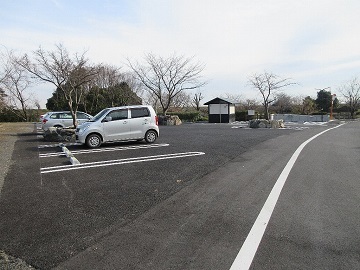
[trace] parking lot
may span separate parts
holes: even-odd
[[[214,132],[222,130],[227,130],[226,141],[232,136],[237,136],[237,131],[228,129],[242,129],[243,136],[252,130],[243,125],[194,125],[189,125],[184,129],[185,133],[173,136],[167,136],[166,132],[171,131],[172,127],[162,127],[166,137],[164,140],[162,133],[156,144],[149,144],[134,141],[118,143],[109,143],[98,149],[88,149],[83,145],[76,143],[39,143],[39,156],[41,159],[41,174],[53,173],[62,171],[79,170],[90,168],[95,168],[144,162],[183,158],[204,155],[206,149],[211,151],[219,147],[224,148],[222,139],[224,139],[224,134]],[[244,148],[243,144],[246,138],[241,138],[241,142],[232,141],[228,141],[229,145],[226,145],[230,160],[233,153],[238,153],[240,143]],[[252,134],[251,141],[255,140],[260,134]],[[288,129],[293,130],[302,130],[298,127]],[[278,131],[274,130],[271,132],[278,136]],[[211,144],[211,149],[207,148],[207,144]],[[279,133],[285,133],[284,128]],[[42,134],[37,137],[42,140]],[[222,155],[223,150],[218,152]],[[206,137],[206,142],[202,140]],[[199,126],[201,130],[197,130]],[[171,144],[167,143],[171,140]],[[209,143],[209,137],[211,138]]]
[[[41,174],[73,170],[77,170],[91,168],[97,168],[111,166],[118,166],[127,164],[163,160],[180,158],[191,157],[206,154],[202,152],[191,152],[161,154],[164,151],[160,151],[160,155],[156,153],[158,148],[170,146],[167,144],[136,145],[132,144],[127,146],[123,144],[122,146],[104,147],[99,149],[83,150],[75,150],[71,151],[64,145],[59,146],[63,152],[48,152],[40,154],[39,157],[46,158],[47,163],[46,164],[48,167],[41,168]],[[65,165],[55,166],[51,166],[52,162],[56,164],[60,161],[56,157],[61,156],[70,157],[70,161],[73,166]],[[151,150],[150,156],[148,151],[141,151],[148,156],[141,156],[140,150]],[[123,158],[119,158],[119,151],[123,151]],[[132,157],[131,151],[136,151],[136,157]],[[81,161],[73,156],[81,156]],[[112,157],[115,159],[105,159],[104,154],[106,154],[106,158]]]
[[[302,129],[297,128],[281,129],[249,129],[241,125],[217,124],[185,124],[181,126],[164,126],[160,128],[160,136],[154,145],[143,142],[130,142],[107,144],[98,149],[88,149],[80,144],[63,144],[79,163],[72,164],[58,143],[46,142],[37,135],[24,134],[16,144],[13,158],[18,160],[9,173],[4,185],[1,198],[3,218],[1,228],[9,233],[1,235],[1,242],[11,253],[42,269],[48,269],[56,266],[120,228],[129,224],[160,203],[165,201],[181,190],[194,184],[205,176],[234,161],[247,160],[241,155],[250,150],[255,149],[263,142],[282,136],[301,134]]]

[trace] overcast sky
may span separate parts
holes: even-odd
[[[343,83],[360,74],[360,0],[354,0],[112,0],[0,0],[0,45],[20,53],[30,53],[41,46],[47,50],[55,50],[55,44],[62,43],[71,53],[87,51],[87,57],[93,62],[125,67],[125,59],[141,60],[145,53],[151,52],[157,55],[167,57],[174,53],[188,57],[193,57],[206,65],[203,75],[209,83],[201,89],[206,101],[225,94],[260,99],[259,93],[248,84],[248,77],[256,73],[271,72],[283,78],[291,78],[299,85],[287,87],[284,92],[292,96],[309,95],[316,98],[317,89],[331,87],[331,92],[339,95],[338,89]],[[33,90],[43,105],[55,89],[37,85]]]

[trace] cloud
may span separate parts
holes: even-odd
[[[63,5],[57,0],[51,0],[51,1],[57,9],[62,10],[63,10]]]
[[[70,51],[77,52],[88,50],[87,56],[93,61],[122,66],[126,57],[139,61],[147,51],[166,56],[175,52],[189,57],[193,57],[207,65],[204,74],[210,82],[204,91],[211,95],[219,93],[219,89],[226,92],[250,91],[246,83],[249,75],[267,70],[283,77],[290,77],[299,82],[299,90],[288,90],[293,91],[311,91],[324,85],[335,85],[352,76],[359,70],[360,48],[360,19],[358,13],[360,2],[356,0],[315,0],[296,1],[292,0],[221,0],[180,0],[92,1],[77,1],[53,0],[45,5],[33,3],[33,13],[13,1],[5,3],[4,8],[15,13],[0,11],[2,27],[0,33],[5,46],[28,52],[41,46],[50,50],[59,42],[63,43]]]

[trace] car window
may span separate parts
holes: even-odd
[[[77,119],[89,119],[88,115],[82,112],[77,112]]]
[[[108,116],[110,116],[112,119],[112,121],[127,119],[128,117],[128,111],[127,109],[123,109],[121,110],[116,110],[109,113]]]
[[[72,119],[72,117],[71,113],[60,113],[59,116],[60,119]]]
[[[145,107],[143,108],[131,108],[131,118],[135,118],[146,117],[150,116],[150,114],[149,110]]]
[[[56,112],[55,114],[51,114],[50,117],[52,119],[57,119],[58,118],[58,114]]]
[[[105,109],[101,111],[92,118],[91,121],[94,122],[98,121],[100,119],[105,115],[106,115],[109,110],[110,109]]]

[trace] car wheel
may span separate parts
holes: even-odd
[[[86,145],[90,148],[96,148],[100,146],[102,142],[100,136],[96,134],[90,134],[86,139]]]
[[[145,140],[147,143],[151,143],[155,142],[157,138],[157,134],[156,131],[152,130],[150,130],[146,132],[145,136]]]

